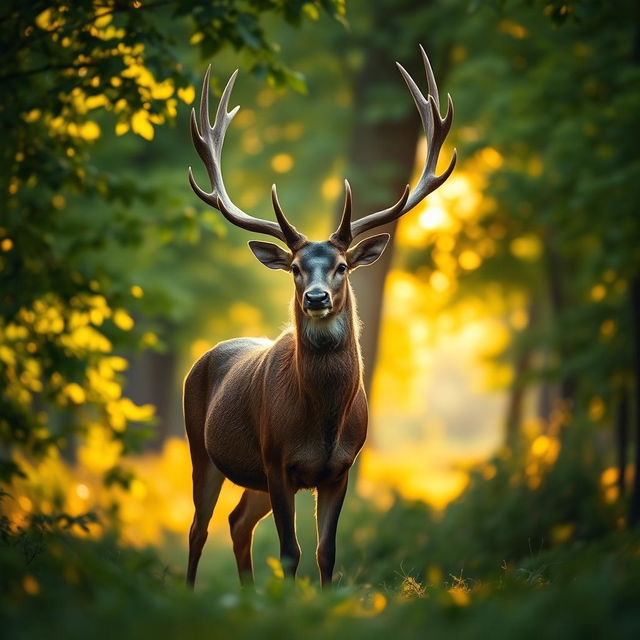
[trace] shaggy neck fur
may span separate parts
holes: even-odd
[[[322,432],[322,438],[328,451],[330,450],[343,425],[344,420],[362,383],[362,366],[358,339],[359,325],[352,292],[349,288],[343,309],[330,318],[315,320],[307,317],[294,300],[295,363],[300,390]]]
[[[296,339],[300,349],[307,349],[318,352],[328,352],[348,348],[355,348],[359,357],[359,348],[358,344],[359,332],[359,322],[356,311],[354,297],[349,284],[346,299],[341,311],[326,318],[310,318],[302,311],[294,299],[294,324]]]
[[[326,318],[314,319],[307,317],[294,300],[293,312],[294,320],[295,354],[296,366],[304,387],[309,391],[313,390],[322,393],[327,393],[338,384],[347,379],[353,378],[359,381],[361,374],[361,359],[359,345],[359,322],[356,311],[354,297],[349,285],[344,305],[340,312]]]

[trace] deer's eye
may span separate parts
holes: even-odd
[[[347,270],[347,265],[343,263],[339,265],[336,270],[336,273],[341,275],[345,273]]]
[[[295,264],[293,264],[291,268],[292,274],[293,272],[294,277],[296,277],[300,275],[300,271],[299,267]]]

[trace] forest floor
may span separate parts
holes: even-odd
[[[435,513],[423,503],[398,498],[386,511],[354,496],[346,507],[340,527],[336,586],[323,592],[319,587],[314,560],[313,500],[308,493],[299,500],[298,528],[303,554],[297,582],[282,579],[276,555],[277,543],[271,516],[258,527],[254,548],[256,587],[240,589],[228,536],[214,536],[205,548],[195,594],[184,587],[185,541],[170,537],[161,548],[136,549],[122,545],[115,534],[96,539],[74,535],[83,522],[45,517],[18,531],[4,521],[0,558],[2,566],[0,613],[4,638],[87,638],[137,638],[210,637],[223,634],[231,638],[399,638],[548,638],[640,638],[640,537],[634,532],[600,530],[596,519],[587,527],[584,518],[552,527],[546,540],[539,532],[535,503],[513,497],[513,513],[494,509],[483,511],[483,495],[505,503],[499,493],[504,484],[497,480],[475,485],[443,513]],[[558,504],[549,502],[551,515]]]

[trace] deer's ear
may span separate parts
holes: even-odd
[[[249,247],[258,260],[270,269],[278,269],[289,270],[293,256],[288,252],[273,243],[258,241],[248,241]]]
[[[364,266],[372,264],[380,257],[387,245],[390,238],[388,233],[378,234],[362,241],[347,251],[347,261],[350,269],[354,269],[360,266]]]

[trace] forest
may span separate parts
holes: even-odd
[[[0,615],[5,638],[79,637],[243,637],[456,638],[640,638],[640,160],[635,132],[640,131],[640,6],[631,0],[181,0],[5,0],[0,9],[3,96],[0,103]],[[315,556],[314,495],[303,491],[295,498],[302,557],[296,582],[284,577],[272,515],[259,525],[254,540],[255,588],[239,586],[227,519],[242,490],[227,481],[213,515],[194,593],[184,583],[193,508],[190,459],[182,412],[182,382],[193,363],[218,342],[238,336],[276,337],[290,320],[292,276],[262,267],[246,245],[258,236],[232,225],[193,194],[186,173],[191,166],[200,185],[209,187],[188,127],[209,64],[212,111],[233,71],[239,70],[229,108],[241,105],[227,133],[222,162],[227,187],[243,210],[272,221],[271,186],[275,182],[288,219],[312,239],[326,239],[339,222],[347,177],[353,190],[354,218],[389,206],[420,177],[427,149],[420,118],[395,62],[401,63],[427,95],[419,45],[427,51],[437,79],[442,113],[449,93],[456,113],[437,168],[445,171],[455,148],[457,167],[445,184],[405,216],[385,226],[392,240],[379,261],[351,277],[362,321],[361,344],[370,412],[368,438],[354,468],[338,529],[335,585],[321,590]]]

